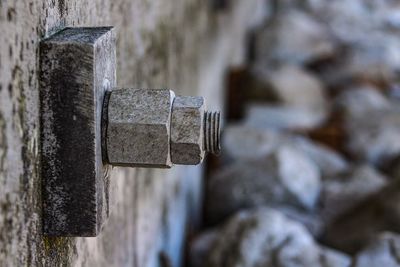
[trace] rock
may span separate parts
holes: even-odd
[[[300,129],[302,130],[315,128],[321,125],[326,119],[326,113],[314,111],[308,108],[298,107],[290,107],[273,105],[263,104],[249,104],[246,109],[246,117],[243,123],[248,126],[260,128],[283,129],[291,130]]]
[[[257,34],[255,48],[255,57],[258,61],[257,64],[261,66],[268,66],[275,63],[281,63],[302,64],[319,59],[333,56],[335,53],[335,44],[329,34],[327,28],[306,13],[294,10],[290,10],[282,13],[268,24]]]
[[[400,179],[400,156],[398,156],[395,158],[385,166],[385,170],[388,175],[393,179]]]
[[[329,88],[348,82],[361,81],[366,81],[370,83],[386,86],[399,79],[398,74],[400,67],[400,42],[398,25],[399,19],[399,5],[396,1],[344,0],[307,0],[312,14],[329,28],[329,32],[336,41],[339,48],[335,60],[337,64],[325,70],[323,76],[327,78]],[[368,20],[364,19],[368,16]]]
[[[278,68],[271,69],[259,68],[253,68],[248,75],[248,87],[246,90],[246,97],[248,101],[246,121],[251,124],[258,125],[265,127],[282,129],[303,128],[312,128],[318,126],[327,116],[329,109],[329,105],[326,98],[324,86],[316,76],[305,70],[297,66],[285,65]],[[260,103],[266,102],[265,105]]]
[[[380,232],[385,231],[400,232],[400,205],[400,180],[396,180],[391,182],[377,193],[370,196],[341,215],[327,225],[324,235],[322,237],[322,241],[329,246],[350,253],[355,253],[367,245],[369,241],[377,236]]]
[[[390,28],[398,30],[400,29],[400,9],[394,9],[387,13],[387,17],[386,15],[384,19],[385,22]]]
[[[400,154],[400,109],[397,107],[392,107],[390,110],[374,111],[369,112],[357,118],[351,118],[347,120],[345,126],[348,139],[346,146],[348,151],[355,159],[368,162],[377,166],[383,166],[395,158]]]
[[[388,179],[369,166],[363,165],[354,167],[346,173],[342,173],[333,178],[334,177],[324,180],[323,182],[320,201],[321,203],[321,215],[325,222],[331,221],[337,216],[354,207],[358,203],[370,195],[377,192],[383,188],[388,183]]]
[[[190,265],[188,266],[195,267],[200,267],[204,266],[206,258],[210,252],[210,250],[217,239],[218,237],[218,231],[215,229],[211,230],[209,230],[205,232],[204,232],[196,238],[190,243],[189,251],[189,255]]]
[[[225,217],[241,209],[270,204],[288,204],[297,207],[310,210],[314,208],[320,191],[320,174],[318,169],[312,161],[308,159],[306,155],[297,149],[287,146],[283,146],[278,148],[268,156],[254,160],[244,160],[236,162],[225,167],[211,177],[207,187],[206,197],[206,216],[209,223],[216,223]]]
[[[320,246],[320,256],[319,260],[321,265],[321,267],[350,267],[351,260],[349,256],[343,253],[329,248],[325,248],[322,246]]]
[[[318,77],[300,67],[293,65],[286,65],[270,70],[263,68],[255,68],[252,73],[256,76],[259,82],[258,97],[262,96],[261,88],[264,87],[265,94],[265,98],[271,97],[276,100],[279,104],[286,106],[309,108],[313,110],[323,111],[327,109],[328,104],[326,98],[324,86]]]
[[[366,113],[374,111],[380,111],[389,110],[391,106],[389,99],[384,96],[378,89],[369,85],[368,85],[358,87],[349,89],[340,94],[335,101],[335,109],[341,112],[347,117],[353,118],[357,118],[364,117]]]
[[[222,140],[222,155],[224,155],[235,160],[241,160],[258,159],[261,157],[268,155],[275,150],[277,146],[281,144],[285,134],[282,133],[273,129],[263,129],[245,126],[245,125],[238,124],[236,125],[229,125],[225,127]]]
[[[358,253],[354,258],[352,266],[357,267],[400,267],[400,235],[386,232],[381,234],[376,238],[370,242],[368,246]]]
[[[283,214],[290,219],[299,223],[303,225],[313,237],[317,238],[322,234],[324,225],[318,213],[316,212],[312,212],[292,207],[288,205],[265,205],[265,207],[273,208],[273,209],[278,210]]]
[[[346,171],[349,167],[348,162],[341,155],[329,148],[321,144],[316,143],[309,140],[305,138],[298,136],[293,139],[293,145],[300,150],[306,154],[316,165],[319,169],[321,173],[322,177],[328,177]]]
[[[225,128],[224,133],[222,147],[223,145],[223,155],[234,160],[243,160],[256,159],[270,154],[278,147],[284,145],[292,145],[307,155],[319,168],[323,176],[331,176],[337,173],[345,171],[348,167],[347,161],[339,154],[327,147],[321,144],[315,143],[303,137],[277,131],[273,129],[262,129],[239,124],[235,125],[230,125]]]
[[[396,20],[393,16],[394,12],[399,7],[396,1],[381,1],[359,0],[354,0],[350,2],[346,0],[337,0],[333,1],[327,0],[307,0],[309,6],[314,16],[328,24],[332,32],[338,40],[344,43],[360,43],[362,39],[378,35],[380,32],[392,30],[386,26],[388,26],[390,20],[394,21]],[[365,17],[369,18],[366,22]]]
[[[356,160],[368,162],[381,167],[392,160],[400,154],[400,126],[400,108],[376,90],[366,87],[346,91],[337,98],[335,108],[342,110],[344,114],[344,119],[345,129],[348,139],[346,146],[348,151]]]
[[[318,3],[311,6],[315,16],[327,24],[334,38],[344,49],[345,53],[340,56],[345,59],[341,65],[331,69],[330,73],[335,76],[339,69],[340,75],[337,79],[348,79],[357,81],[362,80],[380,84],[384,83],[389,84],[393,81],[398,80],[398,71],[400,67],[400,40],[397,32],[393,30],[398,20],[395,11],[399,9],[399,5],[392,1],[380,1],[358,0],[351,1],[343,0],[338,0],[334,1],[314,1]],[[368,16],[368,20],[364,19]]]
[[[350,52],[347,57],[347,61],[345,69],[347,73],[355,79],[373,82],[383,84],[389,84],[398,80],[398,72],[400,69],[400,37],[389,34],[383,34],[375,37],[367,36],[356,44],[352,44]]]
[[[342,45],[341,58],[336,58],[331,62],[332,64],[321,71],[321,78],[325,83],[327,87],[332,88],[338,87],[342,88],[351,83],[364,82],[362,83],[377,84],[383,88],[399,81],[398,73],[400,69],[400,38],[394,35],[381,33],[377,36],[366,36],[352,43]]]
[[[232,267],[238,266],[243,267],[269,266],[278,267],[294,266],[301,267],[326,267],[330,266],[341,267],[348,267],[350,263],[350,259],[344,254],[321,248],[316,244],[311,236],[302,225],[289,219],[277,211],[269,208],[263,208],[255,210],[240,212],[230,219],[221,229],[211,249],[204,266],[213,267],[221,266]]]

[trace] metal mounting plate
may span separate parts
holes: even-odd
[[[40,46],[40,86],[41,108],[41,138],[43,193],[43,226],[44,234],[54,236],[96,236],[109,213],[108,200],[109,190],[108,167],[102,163],[101,138],[101,122],[102,108],[105,92],[116,85],[115,35],[112,27],[99,27],[97,28],[67,28],[41,41]]]

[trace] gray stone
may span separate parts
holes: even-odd
[[[311,160],[309,160],[305,154],[295,148],[287,146],[281,146],[269,155],[256,160],[243,160],[229,165],[222,169],[210,178],[207,190],[206,214],[207,220],[211,223],[219,222],[223,218],[231,214],[240,209],[270,204],[289,204],[294,206],[311,210],[315,206],[320,190],[320,174],[318,169]]]
[[[309,6],[313,16],[320,21],[327,25],[331,34],[340,45],[343,48],[335,59],[322,73],[328,83],[330,88],[342,88],[350,82],[356,81],[367,81],[373,84],[386,85],[398,80],[398,71],[400,66],[398,58],[400,45],[397,25],[399,9],[399,4],[395,1],[380,1],[358,0],[351,1],[341,0],[332,1],[326,0],[309,0]],[[365,17],[369,18],[366,22]]]
[[[202,233],[198,236],[192,241],[190,242],[189,253],[190,266],[193,267],[201,267],[205,265],[205,262],[210,251],[214,243],[217,239],[219,233],[217,229],[213,229]]]
[[[396,9],[392,9],[388,12],[385,14],[388,16],[385,16],[384,21],[387,25],[389,27],[393,29],[399,30],[400,28],[400,9],[398,8]]]
[[[297,10],[292,10],[281,14],[274,20],[263,28],[256,39],[256,52],[257,64],[263,66],[267,66],[273,63],[290,63],[301,64],[312,61],[333,56],[335,53],[335,44],[329,34],[327,28],[312,17],[305,13]]]
[[[128,165],[162,167],[171,167],[172,163],[170,157],[170,130],[171,112],[173,100],[175,96],[172,91],[165,89],[154,90],[132,89],[118,89],[112,91],[109,98],[108,109],[107,144],[107,149],[108,161],[113,165],[127,166]]]
[[[271,95],[281,104],[285,106],[308,108],[312,110],[323,112],[327,110],[328,104],[326,98],[324,86],[318,77],[300,67],[293,65],[285,65],[269,70],[262,68],[256,68],[253,74],[259,76],[259,80],[264,80],[265,86],[266,94]]]
[[[278,210],[283,214],[290,219],[299,223],[303,225],[313,237],[318,238],[323,232],[324,227],[324,223],[322,220],[318,209],[314,211],[309,211],[302,209],[297,208],[289,205],[279,205],[267,204],[264,206]]]
[[[223,146],[224,148],[224,154],[228,159],[241,160],[256,159],[271,154],[277,147],[287,145],[292,145],[301,151],[318,166],[323,176],[330,176],[345,171],[348,167],[348,163],[341,155],[321,144],[315,143],[303,137],[271,129],[265,128],[266,129],[252,127],[240,124],[228,125],[224,130]]]
[[[238,266],[245,267],[268,266],[274,266],[323,267],[333,266],[338,267],[345,267],[349,266],[350,260],[346,255],[319,247],[314,241],[312,237],[302,225],[289,219],[282,214],[275,210],[267,208],[240,212],[233,217],[222,227],[209,252],[206,262],[203,266],[213,267],[220,266],[228,266],[233,267]]]
[[[315,1],[319,4],[314,5],[314,15],[327,24],[335,39],[345,47],[345,51],[342,56],[340,65],[330,69],[330,73],[335,76],[340,72],[338,79],[348,79],[358,81],[362,80],[380,84],[398,80],[397,72],[400,66],[398,58],[400,45],[399,38],[393,26],[396,20],[392,14],[400,8],[395,1],[379,1],[355,0],[350,2],[345,0],[338,0],[336,1]],[[366,22],[365,17],[369,18]]]
[[[384,232],[386,233],[379,234],[379,236],[375,238],[361,251],[356,254],[353,260],[352,266],[357,267],[400,267],[400,235],[394,233]]]
[[[246,116],[244,122],[247,126],[262,128],[297,130],[310,129],[320,126],[326,120],[326,113],[317,111],[302,107],[293,107],[265,104],[249,104],[246,109]]]
[[[321,246],[320,245],[320,250],[319,261],[321,265],[321,267],[350,267],[351,262],[351,258],[347,255],[342,252],[329,248]]]
[[[337,38],[342,42],[349,43],[357,43],[362,38],[374,35],[379,31],[383,31],[388,9],[393,9],[393,5],[388,1],[355,0],[350,2],[345,0],[338,0],[334,1],[324,0],[308,0],[310,9],[312,10],[314,16],[327,23],[335,36]],[[370,18],[368,21],[364,21],[366,16]]]
[[[400,179],[400,156],[399,156],[395,158],[385,166],[385,169],[389,176],[393,179]]]
[[[375,37],[369,36],[368,35],[360,42],[353,45],[345,63],[345,71],[354,79],[363,80],[378,83],[389,84],[398,80],[398,72],[400,69],[400,64],[399,60],[400,54],[400,39],[398,36],[391,34],[382,34]]]
[[[349,164],[343,156],[328,147],[299,136],[295,136],[292,142],[295,147],[307,155],[316,165],[319,169],[321,173],[322,177],[328,177],[345,171],[349,168]]]
[[[399,81],[397,74],[400,68],[399,60],[400,38],[394,35],[386,33],[375,36],[371,36],[367,35],[354,43],[343,45],[345,48],[341,56],[336,59],[330,66],[321,71],[322,78],[329,88],[336,89],[341,89],[345,87],[350,83],[365,82],[371,84],[376,84],[385,87]],[[362,33],[365,34],[368,30]]]
[[[173,102],[171,122],[171,159],[174,164],[182,164],[193,165],[201,163],[204,157],[205,152],[204,149],[204,119],[205,107],[204,98],[200,97],[187,97],[177,96]]]
[[[262,129],[248,126],[241,124],[237,124],[235,125],[228,125],[224,128],[222,145],[223,147],[223,151],[222,155],[235,160],[257,159],[264,156],[268,155],[276,149],[282,142],[284,133],[278,131],[273,129]]]
[[[363,86],[348,90],[339,95],[335,102],[336,109],[342,112],[344,116],[344,127],[348,137],[346,147],[348,151],[356,160],[368,162],[377,165],[381,167],[393,159],[400,154],[400,143],[397,141],[400,137],[400,110],[397,104],[390,101],[389,99],[372,87],[368,86]]]
[[[334,220],[334,218],[352,208],[370,195],[377,192],[383,188],[388,182],[387,178],[371,167],[366,165],[352,167],[349,171],[340,174],[335,177],[331,177],[323,181],[320,201],[321,203],[321,215],[325,222]]]
[[[371,195],[359,203],[336,218],[327,225],[324,235],[322,237],[322,241],[326,244],[337,249],[354,254],[362,248],[366,246],[370,240],[376,237],[380,232],[385,231],[400,232],[400,227],[398,222],[400,221],[400,210],[398,204],[400,200],[400,180],[394,180],[378,192]]]
[[[371,111],[366,113],[362,116],[355,118],[350,118],[345,121],[345,129],[349,138],[346,145],[348,151],[355,159],[368,162],[378,166],[383,166],[395,158],[400,154],[400,142],[398,142],[400,135],[400,109],[393,105],[390,110],[385,110]]]
[[[339,111],[343,113],[346,117],[355,118],[359,118],[365,116],[366,113],[374,111],[382,111],[389,110],[391,106],[389,99],[384,96],[379,90],[378,88],[373,87],[370,85],[366,85],[357,87],[349,88],[342,93],[336,98],[335,103],[335,108]]]

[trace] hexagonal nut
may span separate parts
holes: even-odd
[[[172,105],[175,96],[173,92],[167,89],[155,90],[133,89],[119,89],[111,92],[108,104],[108,122],[106,136],[106,146],[109,163],[114,165],[138,167],[172,167],[170,155],[170,125]]]
[[[203,148],[204,146],[203,142],[204,136],[204,122],[205,102],[203,97],[189,97],[177,96],[174,101],[172,110],[171,127],[171,159],[174,164],[193,165],[201,163],[204,157],[205,152]]]

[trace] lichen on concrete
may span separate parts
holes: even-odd
[[[7,152],[7,143],[5,129],[5,123],[4,118],[0,112],[0,172],[1,174],[4,170],[5,157]],[[1,178],[1,175],[0,177]],[[1,183],[1,180],[0,181]]]

